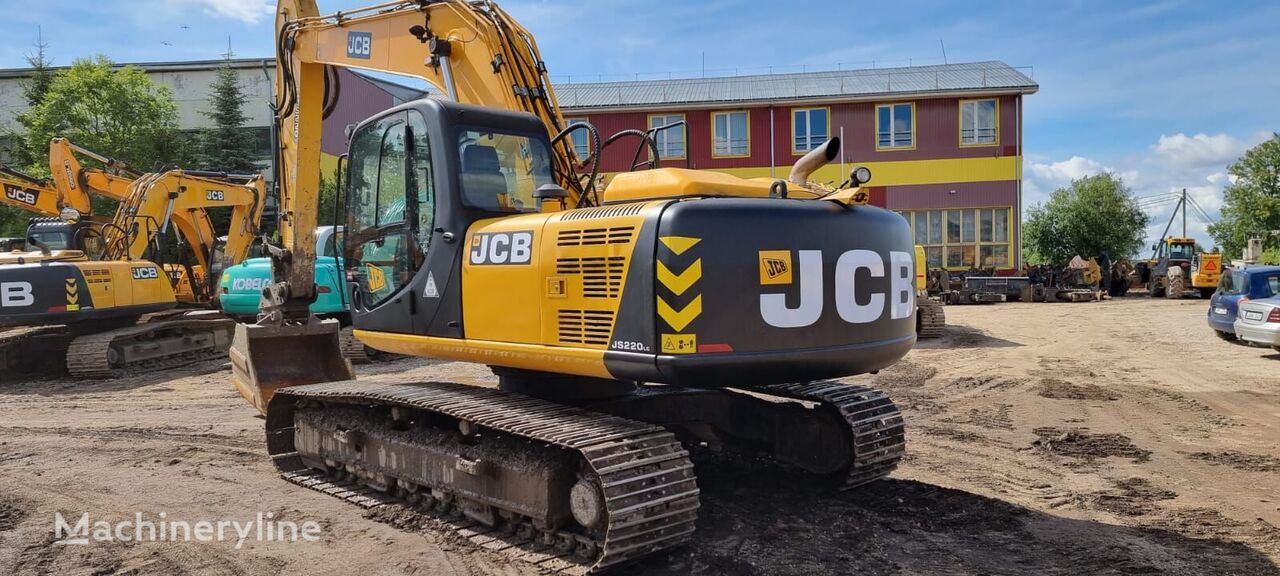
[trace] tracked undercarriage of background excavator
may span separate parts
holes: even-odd
[[[266,416],[268,451],[287,479],[372,507],[392,500],[420,510],[452,513],[509,542],[500,548],[554,570],[583,574],[677,545],[694,531],[699,493],[686,443],[765,455],[810,481],[846,489],[885,477],[904,451],[903,419],[893,402],[879,391],[826,379],[880,370],[902,358],[916,339],[913,247],[907,223],[897,214],[866,205],[864,169],[836,188],[811,184],[807,175],[839,153],[835,138],[797,163],[787,180],[750,180],[695,170],[653,169],[617,174],[599,191],[594,167],[607,146],[586,123],[565,127],[532,36],[492,2],[395,2],[322,17],[312,0],[281,0],[277,16],[279,159],[283,246],[272,247],[274,283],[265,290],[260,322],[238,326],[231,352],[234,385]],[[356,381],[338,349],[337,326],[308,316],[313,297],[321,119],[336,88],[330,66],[365,68],[424,77],[450,97],[413,101],[361,122],[351,133],[345,195],[345,266],[353,283],[352,317],[358,339],[380,350],[488,364],[500,378],[498,390],[448,383],[407,381],[374,385]],[[591,131],[591,156],[578,159],[565,134],[578,129]],[[653,134],[632,131],[654,158]]]

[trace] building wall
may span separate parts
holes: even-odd
[[[196,129],[212,127],[212,123],[204,114],[208,109],[209,88],[214,81],[217,73],[216,67],[200,69],[171,71],[161,70],[149,72],[149,77],[158,84],[166,86],[171,90],[178,110],[178,126],[183,129]],[[245,67],[236,69],[240,84],[247,98],[244,110],[247,117],[246,127],[264,127],[269,125],[271,116],[269,105],[274,83],[275,68],[269,65],[265,72],[261,67]],[[11,76],[0,78],[0,129],[17,129],[16,116],[27,109],[27,105],[22,92],[23,77]]]
[[[975,229],[971,242],[962,211],[960,240],[953,243],[945,232],[940,242],[931,242],[927,227],[922,236],[933,266],[960,269],[988,265],[1007,270],[1019,267],[1019,244],[1021,157],[1019,150],[1019,95],[997,96],[997,142],[989,145],[960,145],[960,98],[948,98],[817,104],[796,107],[781,105],[743,108],[664,110],[660,114],[683,114],[687,125],[685,158],[663,159],[662,166],[718,170],[746,177],[788,177],[791,165],[804,154],[793,150],[792,113],[795,108],[828,107],[830,136],[843,135],[840,159],[816,171],[810,179],[835,185],[844,180],[854,166],[867,166],[873,174],[869,187],[873,204],[901,212],[915,225],[914,211],[924,211],[926,224],[932,210],[946,222],[948,209],[969,209],[976,228],[981,224],[979,208],[1002,209],[1007,213],[1008,229],[1002,240],[993,235],[984,243],[980,229]],[[876,105],[905,102],[914,103],[914,147],[903,149],[876,149]],[[743,157],[719,158],[712,154],[712,113],[740,109],[749,110],[749,154]],[[623,129],[647,130],[650,113],[643,111],[616,112],[566,109],[565,117],[589,120],[605,138]],[[640,139],[628,138],[612,145],[602,156],[602,172],[627,171]],[[984,245],[1005,246],[984,251],[989,255],[997,251],[1003,260],[977,261]]]

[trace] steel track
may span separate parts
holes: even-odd
[[[695,531],[699,492],[688,455],[673,434],[660,427],[510,393],[451,383],[428,383],[377,385],[349,381],[287,388],[276,391],[267,416],[268,450],[283,476],[292,482],[331,494],[368,508],[392,505],[421,508],[425,500],[434,514],[457,520],[465,496],[454,492],[447,499],[410,495],[399,501],[385,485],[379,490],[350,481],[346,472],[309,469],[295,447],[294,413],[299,401],[402,408],[447,416],[488,431],[528,440],[532,449],[573,452],[603,496],[605,515],[601,528],[590,530],[577,526],[539,530],[528,520],[504,525],[499,529],[467,520],[452,524],[457,533],[477,544],[560,574],[585,574],[682,544]],[[448,492],[450,486],[429,486],[434,490]]]

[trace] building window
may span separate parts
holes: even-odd
[[[657,132],[654,136],[661,159],[681,159],[686,157],[685,137],[686,133],[686,125],[682,125]],[[650,130],[678,122],[682,122],[686,119],[683,114],[673,114],[669,115],[650,115],[648,118]]]
[[[829,138],[830,131],[829,118],[829,109],[825,108],[811,108],[793,110],[793,154],[802,154],[817,148]]]
[[[960,101],[960,145],[995,145],[998,141],[998,102],[994,99],[976,100]]]
[[[749,155],[749,113],[745,111],[734,111],[730,112],[717,112],[713,114],[713,157],[744,157]]]
[[[915,243],[924,246],[927,266],[931,269],[940,268],[959,270],[997,268],[1007,268],[1011,266],[1010,217],[1012,208],[1006,207],[991,208],[977,208],[907,211],[900,212],[911,226]]]
[[[587,129],[576,129],[569,134],[579,162],[586,159],[590,156],[589,133]],[[566,118],[566,126],[576,123],[587,123],[588,119],[584,117],[579,118]]]
[[[877,143],[877,149],[909,149],[914,148],[914,104],[910,103],[876,105]]]

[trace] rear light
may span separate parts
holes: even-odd
[[[1267,323],[1280,323],[1280,308],[1272,308],[1267,318]]]
[[[325,294],[327,294],[331,292],[331,290],[328,286],[322,285],[318,285],[317,288],[318,293]]]

